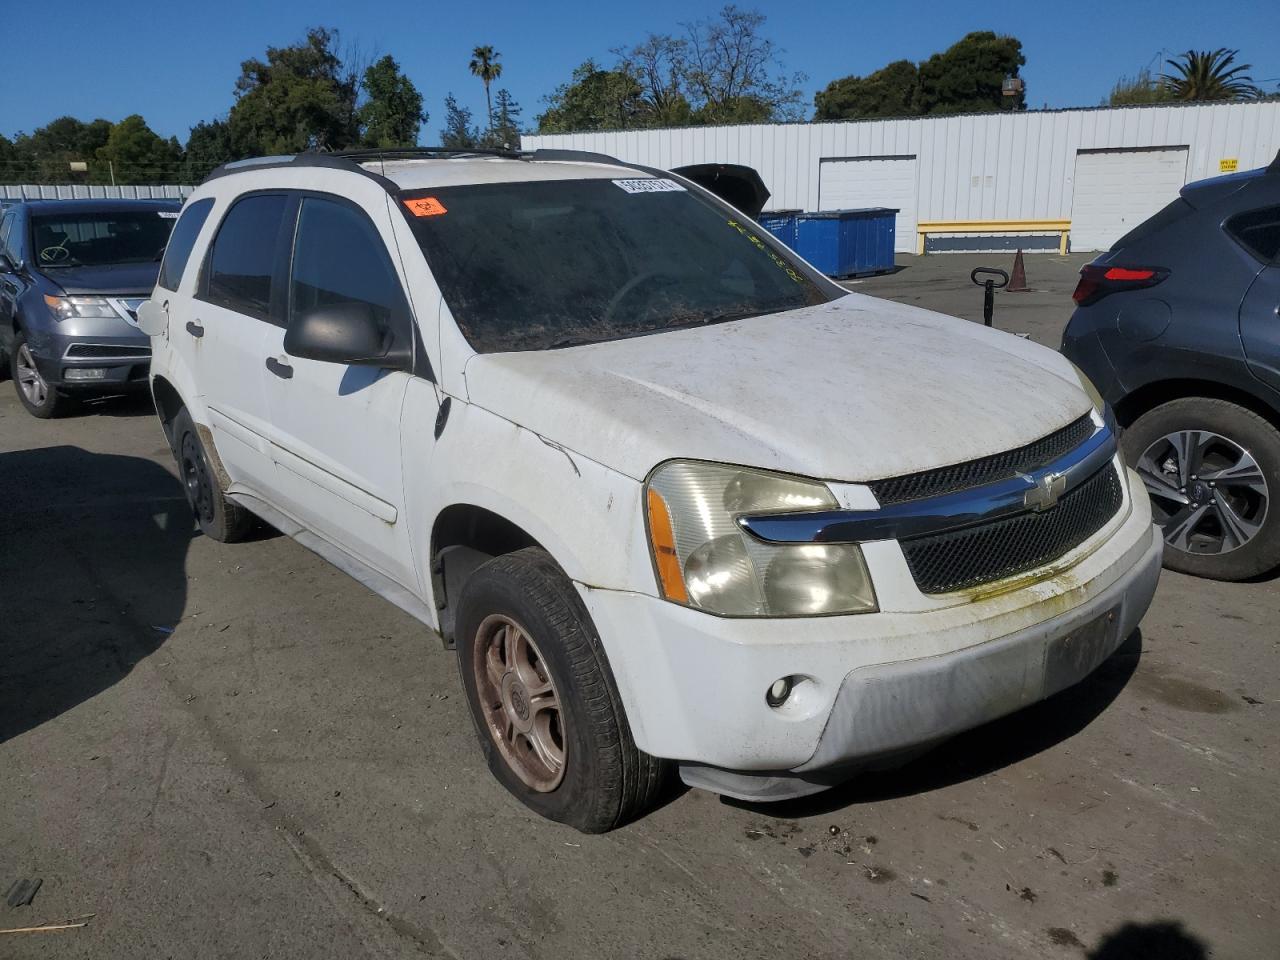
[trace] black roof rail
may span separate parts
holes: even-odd
[[[596,152],[550,148],[541,148],[525,155],[527,159],[535,161],[564,161],[602,163],[633,168],[634,164],[626,163],[612,156]]]

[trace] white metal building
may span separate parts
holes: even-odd
[[[877,206],[898,208],[896,246],[899,251],[1026,248],[1100,250],[1170,201],[1185,182],[1268,164],[1280,150],[1280,101],[1088,109],[805,124],[774,124],[524,136],[522,147],[590,150],[665,169],[703,162],[742,163],[757,169],[773,194],[767,209],[829,210]]]

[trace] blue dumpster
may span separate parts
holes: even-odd
[[[894,268],[895,224],[897,208],[869,208],[799,214],[796,218],[796,244],[791,244],[797,253],[826,275],[841,278],[878,273]]]
[[[791,249],[796,250],[798,241],[797,226],[797,217],[803,212],[799,210],[781,210],[763,213],[757,218],[760,225]]]

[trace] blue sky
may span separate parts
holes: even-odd
[[[140,112],[158,133],[183,139],[195,122],[225,114],[233,102],[233,87],[242,60],[299,39],[309,24],[337,27],[344,43],[395,56],[424,95],[432,119],[424,142],[435,142],[447,91],[483,116],[482,86],[465,69],[472,46],[489,42],[501,52],[504,71],[501,81],[524,107],[526,124],[542,109],[541,99],[586,58],[608,59],[610,48],[639,41],[646,33],[676,31],[680,23],[715,12],[720,2],[657,0],[615,7],[603,2],[433,2],[429,0],[196,0],[77,2],[59,8],[58,24],[44,23],[38,40],[29,43],[9,32],[0,48],[10,84],[0,110],[0,132],[28,131],[60,115],[116,120]],[[1030,107],[1097,105],[1118,77],[1188,48],[1236,47],[1268,90],[1280,89],[1280,6],[1278,0],[1241,0],[1225,5],[1189,1],[1045,3],[1041,0],[966,2],[832,0],[747,3],[768,15],[767,33],[784,49],[785,64],[808,75],[806,99],[836,76],[866,73],[898,58],[923,59],[972,30],[990,29],[1020,37],[1028,63],[1024,70]]]

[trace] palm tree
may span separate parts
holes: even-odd
[[[493,113],[490,95],[490,84],[502,75],[502,66],[499,60],[500,55],[490,44],[474,47],[469,66],[470,72],[482,80],[486,96],[488,123],[489,131],[493,129]]]
[[[1160,75],[1160,79],[1164,87],[1177,99],[1187,101],[1228,100],[1242,100],[1257,98],[1261,94],[1246,71],[1252,68],[1249,64],[1233,65],[1239,51],[1220,48],[1213,51],[1188,50],[1177,59],[1166,61],[1173,72]]]

